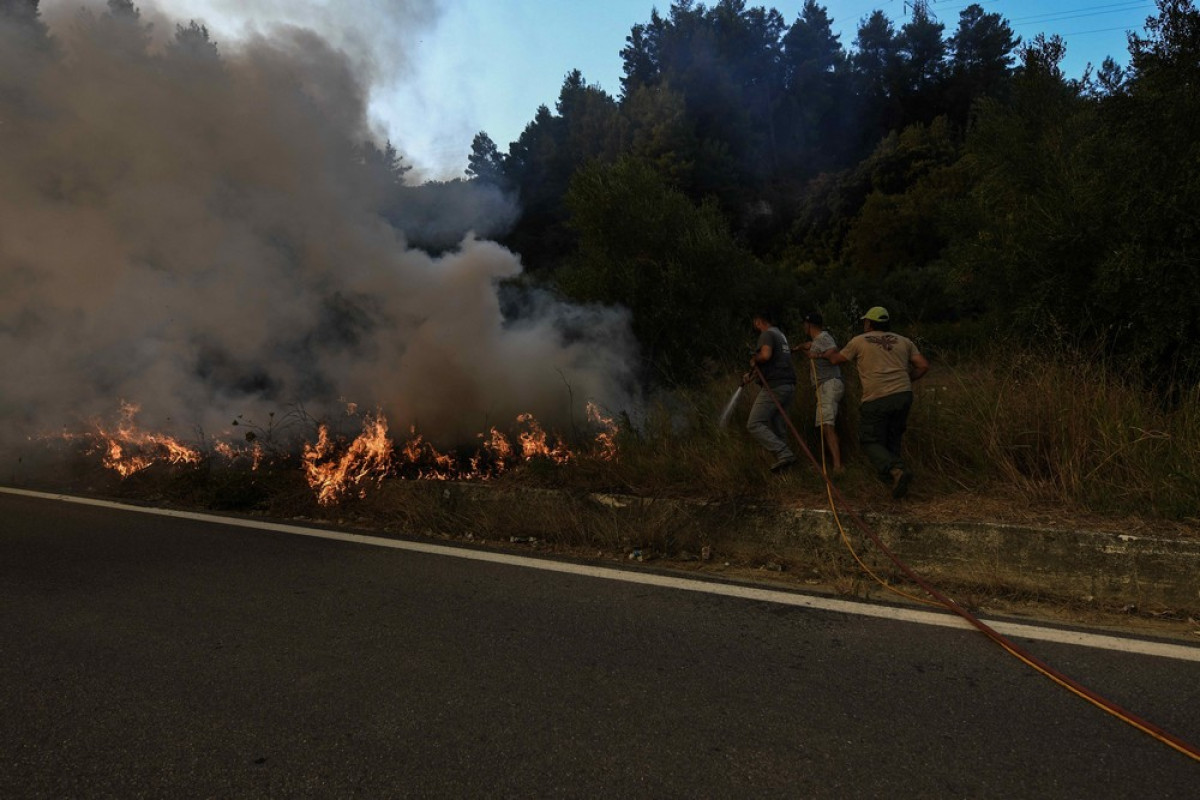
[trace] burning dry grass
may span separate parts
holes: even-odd
[[[359,433],[344,436],[333,431],[330,424],[313,422],[301,411],[288,412],[292,422],[307,421],[309,430],[315,428],[315,440],[290,444],[278,434],[273,415],[266,429],[236,419],[232,425],[250,428],[239,441],[232,440],[231,433],[192,446],[173,437],[141,429],[136,422],[138,405],[122,402],[119,422],[111,426],[96,420],[87,431],[62,434],[61,440],[81,445],[84,457],[100,456],[100,464],[124,480],[158,465],[203,466],[210,471],[216,461],[226,469],[256,472],[267,466],[272,471],[293,470],[297,461],[293,451],[301,451],[297,462],[319,506],[333,506],[352,498],[364,498],[369,485],[390,477],[409,480],[440,481],[490,481],[520,466],[544,463],[556,468],[586,460],[616,461],[617,424],[590,403],[587,408],[589,426],[596,438],[580,449],[573,450],[562,436],[548,433],[531,414],[519,414],[511,434],[493,426],[486,435],[479,433],[474,451],[459,449],[443,453],[413,426],[404,440],[394,441],[383,412],[363,414]],[[348,405],[347,417],[357,417],[356,407]]]
[[[309,485],[316,493],[318,502],[323,506],[337,503],[366,480],[373,477],[380,480],[390,471],[392,463],[392,443],[388,435],[387,421],[381,414],[376,416],[369,415],[364,419],[362,432],[345,448],[339,448],[329,434],[329,427],[323,424],[319,427],[317,443],[304,445],[303,464]]]
[[[373,480],[378,482],[387,477],[433,481],[469,481],[494,479],[521,463],[544,462],[561,467],[580,459],[581,453],[571,449],[562,437],[548,434],[530,413],[517,416],[516,441],[495,427],[477,437],[481,443],[473,453],[441,452],[413,427],[405,441],[397,445],[389,436],[386,419],[378,413],[364,417],[362,432],[341,447],[333,440],[326,425],[320,425],[316,444],[305,444],[303,462],[307,479],[321,505],[333,505],[352,495],[364,497],[366,484]],[[584,455],[591,460],[613,461],[617,458],[615,421],[601,414],[598,408],[589,403],[588,410],[589,420],[598,431],[593,442]]]
[[[112,428],[96,422],[94,430],[80,434],[64,433],[64,439],[82,441],[89,455],[101,455],[102,465],[125,478],[148,468],[157,462],[194,465],[200,462],[202,456],[199,450],[189,446],[170,436],[143,430],[136,425],[135,418],[140,409],[138,405],[122,401],[118,421]]]
[[[912,514],[928,520],[992,521],[1068,527],[1125,528],[1148,525],[1194,536],[1200,521],[1200,477],[1193,456],[1200,451],[1200,389],[1178,395],[1170,407],[1091,362],[1010,357],[949,366],[941,364],[919,385],[905,445],[919,477],[904,504],[893,503],[857,452],[857,390],[853,375],[838,424],[848,469],[837,485],[862,510]],[[753,393],[744,393],[727,429],[716,422],[736,384],[716,380],[706,387],[663,394],[648,404],[636,425],[624,418],[620,424],[590,406],[585,431],[575,431],[571,440],[545,430],[532,416],[522,415],[506,428],[493,426],[470,446],[442,451],[415,429],[395,439],[381,413],[351,417],[361,430],[339,431],[306,418],[291,419],[290,440],[270,425],[266,430],[242,423],[243,439],[204,439],[192,445],[136,427],[136,406],[123,404],[119,422],[66,437],[125,480],[160,464],[182,472],[199,469],[258,476],[259,485],[270,482],[263,472],[303,476],[309,499],[329,508],[359,498],[385,478],[424,481],[516,481],[523,484],[654,497],[764,501],[811,508],[826,505],[824,483],[806,463],[781,477],[768,473],[768,457],[742,429]],[[791,417],[813,451],[820,453],[812,424],[813,398],[800,390]],[[302,505],[290,487],[285,493]]]

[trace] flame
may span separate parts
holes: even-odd
[[[492,426],[487,435],[478,434],[480,445],[474,454],[464,458],[440,451],[412,426],[403,443],[395,444],[387,437],[387,423],[381,412],[364,419],[363,432],[347,447],[342,447],[331,437],[327,425],[319,426],[317,443],[304,445],[304,462],[308,481],[323,506],[339,502],[356,490],[359,497],[365,496],[364,482],[370,477],[378,481],[389,475],[420,480],[487,480],[497,477],[521,463],[536,459],[546,459],[562,466],[577,457],[559,437],[549,435],[531,414],[520,414],[515,422],[524,429],[517,434],[518,447],[498,428]],[[594,456],[602,460],[615,460],[618,427],[612,419],[604,416],[594,404],[588,404],[588,420],[601,428],[595,439]]]
[[[95,422],[95,430],[78,436],[64,434],[64,439],[81,438],[93,442],[90,451],[102,453],[102,465],[117,472],[122,478],[126,478],[159,462],[174,464],[197,464],[201,459],[201,453],[170,436],[140,430],[134,420],[140,409],[138,405],[122,401],[120,405],[121,415],[116,428],[111,430]]]
[[[251,471],[257,471],[265,458],[265,452],[261,444],[253,439],[249,447],[243,446],[236,447],[229,442],[218,440],[213,445],[214,452],[232,462],[247,458],[250,459]]]
[[[604,416],[597,405],[593,402],[589,401],[586,406],[586,411],[589,422],[600,427],[600,432],[596,434],[595,439],[596,450],[595,455],[600,461],[615,461],[617,457],[617,442],[616,438],[620,428],[611,417]]]
[[[539,457],[546,458],[557,464],[565,464],[571,459],[573,455],[561,440],[556,438],[554,446],[549,446],[547,435],[531,413],[523,413],[517,417],[517,422],[526,425],[528,430],[522,432],[517,436],[521,444],[523,457],[528,460]]]
[[[316,442],[302,444],[302,465],[308,483],[321,505],[333,505],[352,495],[365,496],[368,480],[382,481],[387,476],[425,480],[491,480],[531,460],[544,459],[561,466],[579,458],[558,435],[551,436],[530,413],[517,416],[515,441],[495,426],[477,436],[478,446],[473,454],[440,451],[412,426],[406,439],[397,446],[389,436],[388,422],[381,411],[363,416],[361,432],[351,440],[332,435],[327,424],[318,425]],[[104,466],[126,477],[159,462],[174,464],[198,464],[202,453],[169,436],[140,430],[134,422],[139,406],[122,401],[120,422],[112,431],[96,423],[94,431],[82,434],[63,434],[64,439],[85,439],[91,443],[90,453],[99,453]],[[597,431],[587,457],[609,462],[617,458],[618,425],[592,402],[587,404],[587,420]],[[268,455],[254,432],[246,433],[244,444],[215,439],[211,452],[231,462],[247,459],[256,471]],[[347,402],[347,412],[353,414],[357,410]]]
[[[492,426],[489,436],[482,445],[483,452],[489,456],[492,467],[492,474],[499,474],[505,471],[511,464],[514,456],[514,450],[508,438],[496,428]],[[475,462],[481,462],[481,458],[477,456]],[[478,465],[474,468],[478,471]]]
[[[469,476],[463,474],[454,456],[440,452],[419,433],[418,434],[414,425],[410,430],[411,437],[400,450],[407,464],[416,467],[416,475],[417,479],[436,480],[449,480]]]
[[[387,435],[388,429],[386,418],[380,414],[365,416],[362,431],[340,455],[326,425],[319,426],[317,444],[305,444],[303,456],[304,467],[309,484],[317,494],[320,505],[329,505],[339,502],[351,491],[357,488],[359,496],[365,496],[365,489],[359,487],[367,478],[374,477],[379,481],[391,470],[393,445]]]

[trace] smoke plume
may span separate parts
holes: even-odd
[[[516,319],[502,313],[499,282],[521,274],[519,258],[496,244],[469,236],[437,258],[411,247],[379,213],[381,169],[363,156],[362,142],[372,138],[367,119],[368,84],[351,59],[312,31],[291,27],[217,49],[193,28],[155,46],[142,18],[100,9],[52,15],[48,38],[36,19],[0,15],[0,360],[6,377],[0,395],[0,429],[16,439],[114,413],[121,399],[141,404],[144,425],[220,431],[238,414],[252,416],[301,403],[313,414],[331,413],[342,399],[385,411],[396,427],[412,423],[441,440],[460,439],[528,410],[560,426],[590,398],[612,409],[626,406],[632,346],[626,314],[609,309],[572,307],[544,296],[526,298]]]

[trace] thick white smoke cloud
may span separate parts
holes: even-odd
[[[438,259],[412,249],[376,212],[378,176],[357,162],[358,145],[369,136],[364,80],[347,57],[311,32],[296,27],[222,49],[218,60],[203,48],[148,49],[131,24],[98,12],[52,17],[55,49],[26,47],[30,33],[6,21],[0,45],[0,357],[6,377],[0,393],[0,423],[9,441],[114,413],[121,399],[141,404],[144,425],[219,431],[238,413],[255,417],[301,402],[313,413],[329,413],[341,398],[384,410],[396,426],[414,423],[443,441],[461,438],[527,410],[560,425],[588,398],[613,408],[626,407],[633,346],[625,313],[536,298],[518,320],[503,317],[497,283],[522,271],[517,257],[496,244],[470,237]]]
[[[257,36],[269,36],[280,27],[297,27],[318,32],[323,40],[346,55],[355,70],[371,88],[368,107],[378,132],[404,143],[410,152],[411,180],[462,178],[470,141],[480,126],[474,114],[468,112],[462,84],[450,91],[427,75],[430,60],[441,57],[445,50],[430,51],[427,45],[439,38],[439,30],[447,17],[462,14],[462,0],[144,0],[138,4],[144,17],[153,21],[156,38],[163,39],[175,31],[171,16],[203,23],[224,47]],[[43,0],[42,7],[54,14],[76,11],[81,0]],[[406,113],[395,113],[396,106],[404,107]]]

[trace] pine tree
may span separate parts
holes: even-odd
[[[972,103],[980,97],[1002,97],[1007,90],[1020,40],[1013,32],[1007,21],[996,13],[986,13],[980,4],[971,4],[960,12],[958,28],[949,40],[950,54],[948,103],[950,116],[958,125],[965,125]]]
[[[782,38],[782,62],[784,73],[786,105],[782,123],[784,146],[781,161],[786,171],[793,174],[811,175],[840,163],[845,147],[843,132],[850,122],[846,109],[851,89],[849,83],[849,63],[826,9],[814,0],[806,0],[799,17]]]
[[[184,59],[195,64],[205,63],[210,64],[219,63],[220,59],[217,43],[211,40],[207,27],[192,20],[187,26],[177,25],[174,39],[167,45],[167,51],[172,57]]]
[[[857,101],[859,108],[859,147],[865,149],[872,148],[881,137],[898,126],[902,117],[899,93],[901,63],[900,42],[891,22],[882,11],[876,10],[859,25],[851,61],[853,67]]]
[[[48,31],[40,17],[39,0],[0,0],[0,46],[20,47],[35,50],[47,50],[50,42]]]
[[[479,131],[473,139],[467,167],[465,173],[472,178],[496,186],[502,186],[506,183],[504,158],[495,143],[485,131]]]

